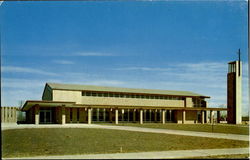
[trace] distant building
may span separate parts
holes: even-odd
[[[168,122],[181,123],[207,123],[207,111],[210,111],[211,119],[213,118],[213,111],[218,111],[217,114],[219,117],[219,111],[228,110],[224,108],[207,108],[208,105],[206,99],[211,97],[187,91],[174,91],[164,90],[142,89],[107,87],[84,85],[46,83],[43,94],[42,100],[28,100],[23,106],[22,111],[26,111],[26,119],[27,123],[41,124],[48,123],[56,123],[60,124],[71,123],[87,123],[89,124],[93,122],[113,122],[117,124],[121,122],[138,122],[141,124],[145,122],[157,122],[164,123]]]
[[[227,122],[231,124],[241,124],[242,122],[241,110],[242,98],[242,63],[243,62],[239,61],[228,62],[227,86],[227,105],[228,109],[227,118]]]

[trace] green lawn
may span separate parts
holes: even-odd
[[[104,129],[78,128],[37,128],[35,129],[24,129],[6,130],[2,131],[2,153],[3,157],[19,157],[28,156],[51,155],[59,155],[82,154],[105,153],[114,153],[121,152],[121,146],[122,148],[122,152],[132,152],[155,151],[177,150],[192,149],[226,148],[249,147],[249,143],[245,141],[228,140],[224,139],[218,139],[198,137],[184,136],[155,133],[150,133],[126,131]]]
[[[160,123],[146,123],[142,124],[136,123],[120,123],[117,125],[124,126],[133,126],[138,127],[153,128],[170,129],[179,130],[194,131],[207,132],[226,133],[236,134],[249,135],[249,125],[236,125],[220,124],[216,124],[212,126],[211,124],[184,124],[168,123],[164,124]],[[113,123],[100,123],[98,124],[111,125],[116,125]]]

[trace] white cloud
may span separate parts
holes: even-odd
[[[93,52],[80,52],[72,55],[77,56],[99,56],[97,57],[102,56],[118,56],[113,54],[107,53]]]
[[[138,71],[167,71],[170,69],[168,68],[160,68],[154,67],[156,68],[152,67],[126,67],[122,68],[117,68],[112,70],[129,70],[133,71],[131,70]]]
[[[59,64],[67,65],[74,64],[74,62],[73,61],[63,60],[55,60],[52,62]]]
[[[28,68],[24,67],[10,66],[2,66],[2,72],[11,72],[18,73],[16,72],[21,73],[26,73],[37,74],[44,75],[53,76],[57,75],[56,73],[52,73],[52,72],[45,71],[38,69]]]

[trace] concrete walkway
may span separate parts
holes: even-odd
[[[230,134],[220,133],[202,132],[190,131],[174,130],[166,129],[146,128],[140,127],[120,126],[107,125],[87,124],[70,124],[60,125],[56,124],[44,125],[22,124],[23,125],[10,124],[2,124],[2,130],[13,129],[33,128],[98,128],[107,129],[120,130],[133,131],[142,132],[159,133],[170,134],[179,135],[190,136],[205,137],[212,138],[229,139],[234,140],[249,141],[249,135]]]
[[[77,155],[73,155],[53,156],[44,156],[28,157],[24,157],[20,158],[19,159],[156,159],[177,158],[181,158],[202,157],[207,156],[224,155],[245,154],[249,154],[249,148],[231,148],[227,149],[212,149],[192,150],[181,150],[169,151],[151,152],[147,152],[129,153],[125,153],[105,154],[95,154]],[[11,159],[11,158],[2,158],[5,159]],[[13,158],[14,159],[18,159],[17,158]]]

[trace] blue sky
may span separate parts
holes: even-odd
[[[243,68],[243,115],[248,114],[247,68],[247,1],[241,1],[212,1],[208,2],[200,1],[186,2],[162,1],[112,2],[106,1],[100,2],[92,1],[78,2],[63,1],[59,2],[3,2],[1,6],[1,40],[2,106],[19,106],[20,100],[41,99],[43,88],[46,82],[53,82],[83,84],[121,87],[177,90],[187,90],[210,96],[209,103],[210,107],[226,106],[226,86],[227,62],[238,59],[236,52],[240,48],[242,52]]]

